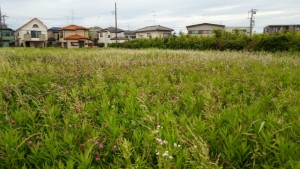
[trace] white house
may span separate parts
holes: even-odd
[[[47,38],[48,40],[47,33],[47,28],[43,23],[43,22],[36,18],[34,18],[19,28],[15,31],[16,39],[16,46],[33,47],[46,47],[47,43]]]
[[[174,30],[170,28],[165,27],[160,25],[157,25],[153,26],[149,26],[139,29],[135,31],[136,33],[136,38],[164,38],[169,37]]]
[[[125,37],[125,31],[121,29],[117,29],[114,27],[109,27],[105,29],[103,29],[98,33],[99,39],[98,43],[104,45],[104,47],[107,47],[108,44],[115,43],[122,43],[126,41],[128,39],[126,38]]]

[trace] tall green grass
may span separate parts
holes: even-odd
[[[300,168],[300,161],[300,84],[299,53],[272,53],[225,52],[209,51],[204,52],[160,50],[117,50],[113,49],[99,50],[88,49],[76,50],[50,49],[0,49],[0,168],[201,168]]]

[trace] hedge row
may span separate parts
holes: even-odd
[[[216,30],[213,36],[205,37],[198,37],[187,35],[181,34],[178,36],[174,35],[168,38],[137,39],[116,44],[110,44],[110,47],[114,47],[136,49],[149,48],[172,49],[176,49],[199,50],[236,50],[259,51],[268,51],[272,52],[277,51],[300,51],[300,33],[293,33],[289,32],[280,34],[271,34],[273,35],[265,34],[257,34],[250,37],[245,34],[238,31],[232,33]]]

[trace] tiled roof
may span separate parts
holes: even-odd
[[[34,18],[32,19],[19,28],[15,31],[18,31],[29,24],[30,23],[35,20],[39,22],[43,25],[44,25],[46,29],[47,29],[47,28],[42,21],[41,22],[38,18]]]
[[[76,35],[71,35],[63,39],[70,40],[75,40],[84,39],[88,39],[90,38],[86,37],[80,35],[74,34]]]
[[[200,23],[202,24],[198,24],[186,26],[187,28],[197,26],[205,25],[209,25],[216,26],[225,27],[225,25],[214,24],[210,23]]]
[[[62,30],[87,30],[89,29],[81,26],[73,25],[68,25],[70,26],[63,27]]]
[[[169,28],[159,25],[154,25],[156,26],[148,26],[137,30],[134,32],[141,32],[156,31],[175,31],[173,29]]]
[[[127,30],[126,30],[124,34],[127,35],[136,35],[135,31]]]
[[[109,27],[100,31],[102,32],[106,32],[107,31],[111,33],[116,33],[116,28],[114,27]],[[124,30],[118,28],[117,31],[117,33],[124,32]]]

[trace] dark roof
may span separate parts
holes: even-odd
[[[117,37],[117,40],[127,40],[127,38],[123,37]],[[116,40],[116,37],[112,38],[109,40]]]
[[[209,25],[223,27],[225,27],[225,25],[216,24],[208,23],[200,23],[202,24],[198,24],[186,26],[187,28],[196,26]]]
[[[0,30],[7,30],[15,32],[14,31],[14,30],[10,28],[4,27],[0,27]]]
[[[136,35],[136,32],[135,31],[127,30],[126,30],[124,34],[127,35]]]
[[[52,32],[59,31],[63,28],[59,27],[51,27],[53,28],[49,28],[48,31],[54,31]]]
[[[159,25],[154,25],[156,26],[148,26],[137,30],[134,32],[141,32],[156,31],[175,31],[173,29],[169,28]]]
[[[111,33],[116,33],[116,28],[114,27],[109,27],[100,31],[102,32],[106,32],[107,31]],[[117,33],[124,32],[126,31],[123,30],[118,28],[117,31]]]

